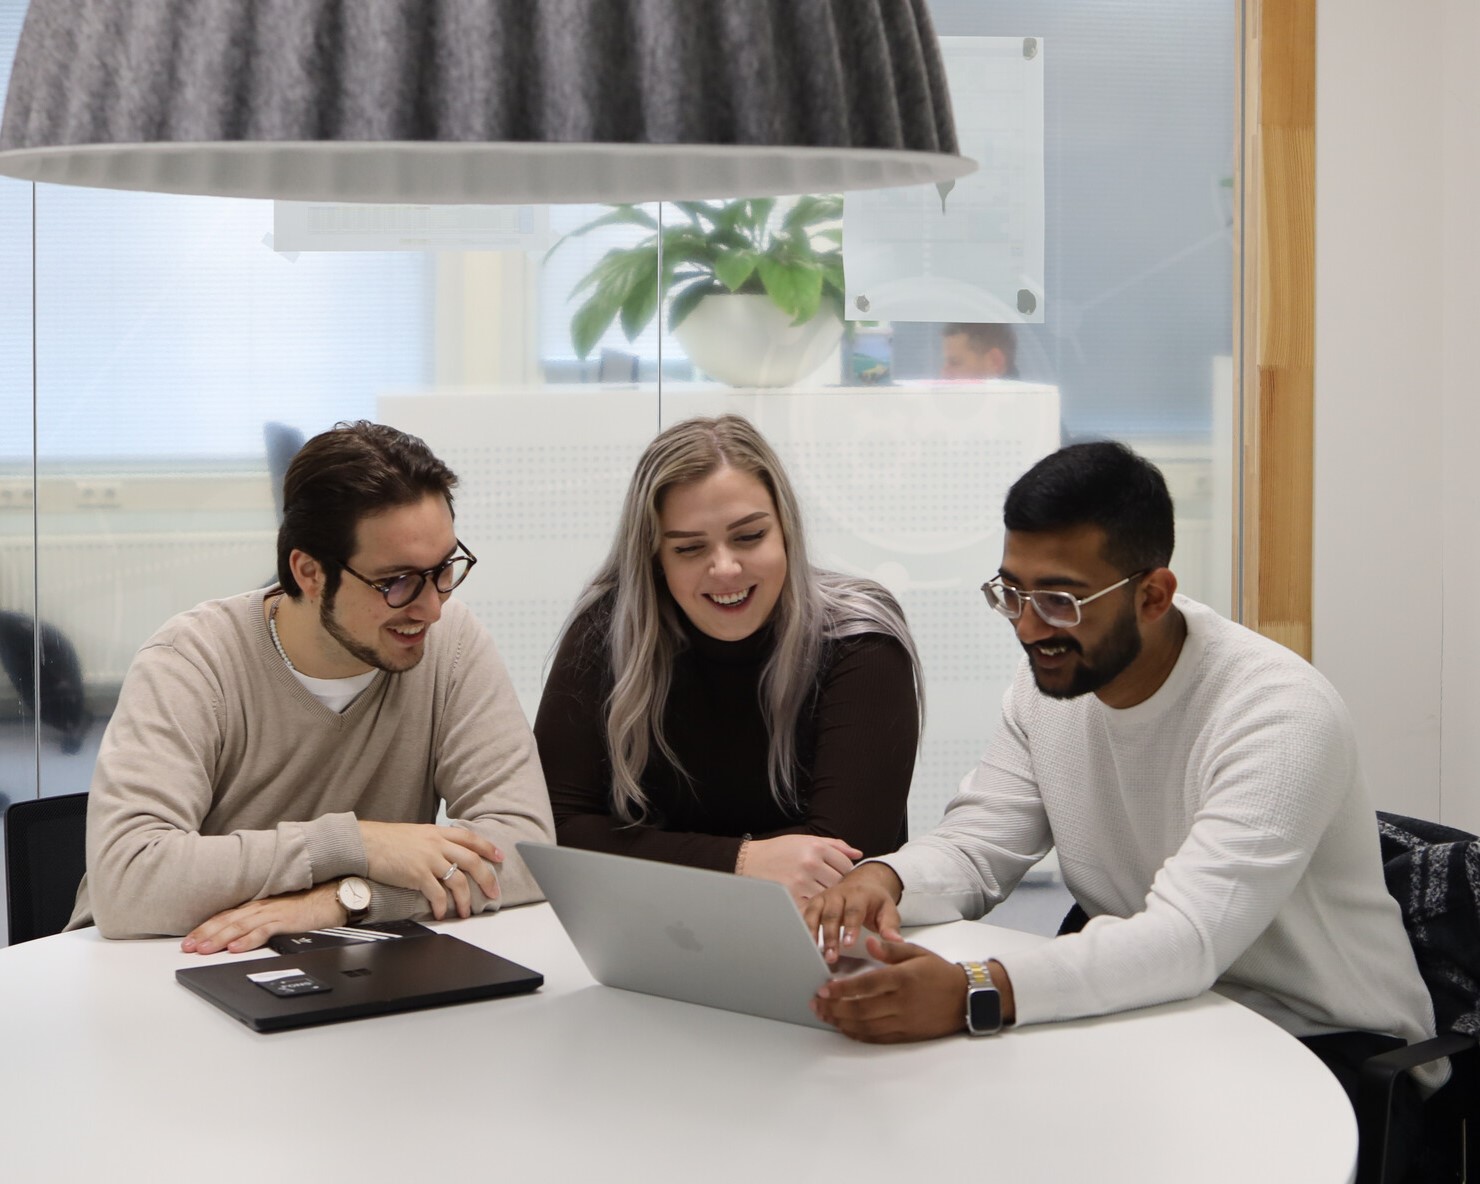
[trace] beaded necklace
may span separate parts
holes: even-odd
[[[296,673],[296,668],[286,653],[280,640],[276,624],[276,616],[281,603],[281,597],[277,597],[274,602],[270,611],[268,620],[270,632],[274,645],[283,661],[290,670]]]

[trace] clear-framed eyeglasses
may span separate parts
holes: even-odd
[[[355,571],[347,562],[340,561],[344,570],[382,595],[390,608],[400,608],[410,604],[421,594],[428,580],[432,581],[437,593],[449,594],[463,582],[478,560],[459,540],[456,545],[462,553],[450,557],[437,566],[419,572],[410,572],[382,581],[372,580]]]
[[[1044,623],[1053,627],[1070,628],[1079,625],[1082,620],[1082,607],[1124,586],[1148,572],[1144,570],[1133,573],[1105,588],[1086,597],[1078,598],[1069,592],[1056,590],[1025,590],[1002,584],[1000,578],[984,583],[981,589],[991,607],[1009,620],[1016,621],[1021,617],[1026,603],[1031,603],[1034,610]]]

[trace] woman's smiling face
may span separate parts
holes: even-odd
[[[726,466],[696,481],[669,489],[660,503],[660,565],[670,593],[686,617],[699,631],[718,640],[737,641],[751,636],[769,620],[779,598],[787,573],[786,546],[771,494],[757,477]]]

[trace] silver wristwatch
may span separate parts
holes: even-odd
[[[339,880],[335,891],[339,903],[346,911],[348,924],[357,924],[366,918],[372,902],[372,891],[368,882],[359,876],[348,876]]]

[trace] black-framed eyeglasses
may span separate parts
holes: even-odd
[[[1069,628],[1081,624],[1083,606],[1110,593],[1147,574],[1150,569],[1136,572],[1097,592],[1079,599],[1069,592],[1057,590],[1026,590],[1004,585],[999,578],[983,584],[981,589],[991,607],[1009,620],[1017,621],[1021,616],[1026,603],[1030,603],[1037,614],[1044,623],[1054,627]]]
[[[456,546],[463,552],[447,559],[434,567],[419,572],[410,572],[382,581],[371,580],[357,572],[346,562],[340,561],[344,570],[382,595],[390,608],[405,607],[418,598],[430,578],[438,594],[448,594],[463,582],[478,560],[459,540]]]

